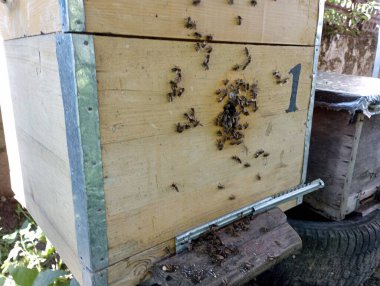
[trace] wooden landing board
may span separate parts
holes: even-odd
[[[129,258],[110,266],[108,270],[108,282],[110,286],[138,285],[142,281],[147,278],[154,264],[175,253],[175,243],[174,239],[170,239],[172,240],[167,241],[142,252]],[[297,204],[296,200],[279,205],[279,207],[283,212],[287,210],[296,206]]]
[[[22,177],[14,177],[18,174],[11,171],[12,181],[24,183],[23,188],[14,188],[16,198],[25,203],[25,206],[42,228],[78,281],[81,281],[81,268],[77,251],[77,246],[69,161],[67,152],[65,122],[59,75],[56,55],[55,36],[51,35],[5,42],[11,97],[3,100],[9,104],[3,106],[12,117],[4,120],[5,128],[9,130],[15,126],[17,138],[10,138],[9,142],[17,144],[19,153],[15,156],[9,156],[10,166],[14,166],[21,162]]]
[[[276,208],[249,219],[245,219],[221,230],[211,231],[193,244],[193,249],[158,262],[152,269],[152,278],[140,285],[173,285],[216,285],[242,285],[248,282],[258,275],[302,247],[302,240],[293,228],[286,221],[286,215]]]
[[[136,36],[183,39],[194,39],[193,30],[184,28],[184,19],[190,17],[197,22],[197,32],[204,34],[212,34],[217,41],[299,45],[314,45],[318,18],[318,1],[294,0],[281,1],[265,0],[259,0],[257,6],[252,6],[249,0],[234,1],[234,5],[229,5],[226,0],[211,1],[207,0],[202,0],[200,5],[196,6],[192,5],[192,0],[170,0],[166,1],[146,0],[117,0],[111,1],[103,0],[84,1],[84,10],[75,10],[75,16],[80,15],[86,22],[84,32]],[[8,0],[6,4],[0,3],[0,31],[4,39],[10,39],[62,31],[62,27],[59,6],[59,0],[32,0],[24,1]],[[238,15],[243,19],[241,25],[236,24]],[[72,2],[81,2],[76,0],[67,0],[68,6]]]
[[[101,137],[109,248],[109,261],[113,264],[173,238],[185,230],[206,222],[238,208],[294,186],[300,184],[303,159],[305,125],[310,96],[313,48],[261,46],[247,46],[254,61],[244,72],[232,72],[232,66],[244,59],[244,45],[214,44],[209,71],[204,71],[201,65],[203,58],[202,54],[194,52],[194,43],[103,37],[94,36],[96,57]],[[243,78],[251,82],[257,79],[260,89],[258,98],[259,110],[246,118],[250,125],[246,131],[245,146],[227,146],[222,152],[216,149],[216,128],[213,123],[214,119],[222,109],[222,105],[216,101],[215,90],[222,87],[222,79]],[[298,112],[287,113],[292,88],[291,79],[288,85],[277,85],[271,73],[277,68],[284,75],[298,63],[302,65],[297,98]],[[186,89],[184,96],[169,104],[166,95],[170,88],[168,81],[174,76],[170,70],[175,65],[181,66],[183,75],[183,85]],[[193,106],[203,126],[179,134],[175,132],[174,124],[183,120],[183,113],[188,111]],[[269,152],[270,157],[254,159],[254,153],[262,148]],[[251,164],[251,168],[245,168],[230,158],[237,154],[243,161]],[[179,193],[169,187],[174,181],[178,185]],[[224,190],[217,190],[218,183],[226,185]]]

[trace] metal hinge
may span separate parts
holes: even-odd
[[[179,253],[188,248],[193,240],[196,239],[209,230],[211,226],[219,229],[243,217],[259,213],[291,200],[299,200],[305,195],[324,187],[324,182],[319,179],[308,184],[304,184],[283,192],[277,194],[245,207],[195,228],[184,233],[176,237],[176,253]]]

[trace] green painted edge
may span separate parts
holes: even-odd
[[[85,32],[85,21],[84,0],[58,0],[59,2],[60,11],[62,27],[62,32]]]
[[[76,231],[78,252],[82,266],[83,280],[83,285],[107,285],[108,247],[103,172],[100,138],[96,70],[93,36],[78,34],[57,34],[56,38],[57,46],[57,54],[61,84],[62,95],[64,106],[68,151],[70,164],[73,196],[76,225]]]

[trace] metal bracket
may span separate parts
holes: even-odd
[[[243,217],[265,211],[278,205],[295,199],[299,200],[299,198],[314,191],[324,187],[324,182],[319,179],[307,184],[303,184],[291,189],[269,197],[250,205],[202,225],[197,227],[182,234],[176,237],[176,253],[179,253],[187,249],[190,245],[191,241],[201,236],[201,235],[209,230],[211,226],[219,229]]]

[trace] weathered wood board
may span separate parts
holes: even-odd
[[[191,0],[176,0],[164,1],[148,0],[144,1],[138,0],[127,1],[119,0],[114,1],[96,0],[85,1],[69,0],[61,6],[67,5],[71,7],[84,5],[83,11],[76,8],[66,9],[73,12],[68,17],[85,21],[84,29],[74,31],[83,32],[167,38],[192,39],[194,30],[184,29],[184,19],[190,17],[197,22],[197,31],[203,34],[212,34],[216,41],[305,45],[314,45],[318,16],[318,1],[295,0],[281,1],[266,0],[258,2],[257,6],[252,6],[248,0],[240,1],[235,1],[234,5],[229,5],[226,0],[210,1],[203,0],[199,6],[193,6]],[[62,31],[59,0],[41,0],[18,1],[12,0],[0,5],[0,28],[3,39],[10,39],[47,33]],[[236,24],[238,15],[243,19],[241,25]]]
[[[232,71],[231,67],[244,55],[244,45],[215,44],[210,63],[210,70],[206,71],[201,67],[202,55],[194,52],[194,43],[119,38],[95,37],[100,123],[105,194],[106,200],[110,263],[114,263],[174,237],[187,229],[208,221],[235,209],[296,185],[300,183],[303,158],[305,127],[310,94],[312,66],[310,61],[314,48],[297,47],[247,46],[254,61],[243,73]],[[257,80],[260,88],[258,99],[259,110],[246,118],[250,125],[246,132],[245,146],[228,146],[222,152],[216,149],[216,128],[212,122],[224,106],[216,101],[215,90],[222,87],[222,79],[243,78],[250,81]],[[277,85],[271,74],[276,68],[286,75],[299,62],[303,66],[299,82],[297,101],[298,111],[294,113],[287,113],[293,84]],[[173,75],[170,70],[175,64],[182,68],[183,84],[186,90],[184,95],[169,104],[166,95],[170,87],[168,83]],[[203,126],[179,134],[175,132],[175,123],[183,121],[183,113],[188,111],[192,106],[195,110],[198,118]],[[270,153],[270,157],[254,159],[254,153],[262,148]],[[251,164],[251,168],[245,168],[230,158],[237,154],[243,161]],[[174,191],[170,186],[174,181],[178,186],[179,192]],[[224,190],[217,190],[218,183],[226,185]],[[235,200],[228,200],[231,195],[236,196]],[[262,180],[256,179],[259,173]]]
[[[7,39],[13,39],[23,37],[55,32],[61,30],[61,21],[59,13],[59,0],[33,0],[29,1],[9,0],[4,3],[0,2],[0,38]]]
[[[67,152],[65,122],[56,54],[55,36],[51,35],[5,42],[6,63],[8,67],[10,94],[2,93],[2,107],[7,116],[4,119],[5,128],[9,130],[14,127],[16,138],[6,138],[12,148],[17,146],[18,152],[11,155],[10,159],[12,181],[23,182],[19,189],[17,184],[12,185],[17,199],[22,202],[48,236],[65,262],[78,280],[81,281],[81,268],[79,264],[71,184],[70,169]],[[21,173],[15,172],[16,166],[21,162]],[[6,80],[1,82],[7,84]]]
[[[145,278],[147,278],[154,264],[169,256],[175,252],[175,245],[174,238],[168,241],[151,248],[129,258],[110,266],[108,272],[108,282],[110,286],[135,285],[139,284]],[[283,212],[297,205],[297,201],[291,201],[281,205],[279,207]]]
[[[167,38],[193,39],[194,30],[184,29],[184,19],[188,17],[196,21],[197,31],[203,34],[212,34],[215,40],[220,41],[251,43],[274,43],[308,45],[315,45],[315,33],[318,20],[318,1],[290,0],[285,2],[269,0],[259,1],[256,6],[250,5],[250,1],[234,1],[234,5],[228,5],[227,0],[209,1],[205,0],[195,7],[190,0],[176,0],[166,1],[146,0],[142,6],[140,0],[133,0],[126,3],[122,0],[111,1],[99,0],[92,0],[85,3],[87,24],[86,29],[90,32],[96,32]],[[242,25],[237,25],[237,16],[242,16]]]

